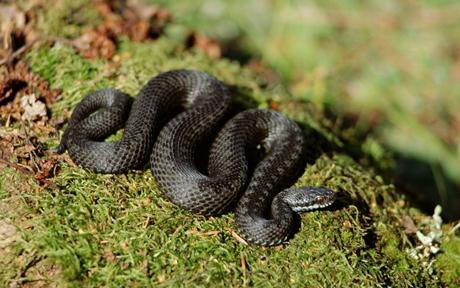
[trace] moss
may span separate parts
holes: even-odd
[[[54,37],[76,37],[80,35],[84,26],[91,26],[96,27],[101,21],[101,20],[96,10],[90,0],[45,0],[44,7],[52,7],[52,9],[46,8],[38,13],[38,21],[37,26],[42,34]]]
[[[2,173],[0,176],[0,200],[6,198],[8,194],[7,193],[5,187],[5,185],[8,180],[7,173]]]
[[[8,167],[2,167],[0,174],[0,268],[0,286],[7,287],[6,283],[9,283],[10,279],[14,279],[23,276],[17,271],[22,271],[27,264],[31,250],[27,250],[28,244],[24,241],[24,237],[21,232],[20,227],[29,227],[33,226],[31,219],[30,211],[34,205],[33,198],[33,192],[37,185],[28,176]]]
[[[335,134],[325,128],[302,110],[281,106],[282,111],[288,111],[303,127],[311,142],[313,153],[304,174],[295,185],[325,185],[338,192],[338,199],[331,209],[302,214],[300,230],[287,245],[271,248],[255,247],[240,243],[235,235],[233,214],[207,218],[195,215],[178,208],[162,197],[150,172],[131,172],[124,175],[100,175],[61,162],[61,172],[52,180],[57,187],[49,187],[38,195],[18,188],[20,197],[30,199],[21,204],[34,214],[33,229],[24,230],[22,249],[39,253],[51,264],[59,265],[63,283],[72,286],[263,286],[337,287],[440,286],[439,280],[405,252],[411,242],[402,231],[399,220],[407,211],[393,187],[348,156],[333,149],[344,145]],[[115,87],[134,95],[149,78],[162,71],[178,68],[194,68],[206,71],[235,87],[238,104],[249,107],[268,107],[271,100],[275,99],[281,103],[291,98],[285,93],[261,89],[256,76],[239,64],[226,60],[212,61],[198,51],[186,51],[164,37],[154,42],[133,43],[125,39],[121,40],[118,54],[121,60],[109,62],[83,60],[71,47],[61,44],[34,50],[27,57],[33,71],[48,80],[54,88],[62,89],[62,98],[51,107],[53,115],[68,116],[67,110],[71,110],[87,92],[106,86]]]
[[[448,287],[460,287],[460,237],[453,235],[449,235],[447,239],[442,243],[441,248],[442,253],[437,259],[435,263],[436,268],[441,272],[442,278],[445,282]]]
[[[82,61],[82,58],[78,56],[72,48],[59,42],[51,48],[39,48],[28,55],[28,59],[33,72],[38,74],[51,83],[52,88],[64,89],[61,97],[62,101],[58,101],[52,108],[53,116],[58,117],[69,110],[70,107],[74,107],[82,98],[86,94],[95,89],[104,87],[109,85],[109,81],[103,71],[104,63],[101,61]]]
[[[242,245],[233,236],[234,223],[232,214],[206,219],[179,209],[161,196],[149,171],[124,175],[100,175],[65,165],[55,181],[59,188],[40,198],[39,203],[41,218],[31,240],[51,261],[60,265],[67,280],[85,285],[107,285],[148,284],[163,285],[214,284],[219,286],[260,285],[268,283],[272,285],[347,286],[354,284],[360,286],[436,284],[435,279],[418,277],[416,271],[423,270],[402,251],[404,242],[394,226],[401,209],[394,209],[395,196],[393,187],[384,183],[382,179],[366,171],[348,156],[336,153],[329,156],[324,154],[307,168],[297,185],[326,185],[339,192],[342,198],[334,210],[313,212],[303,215],[301,231],[284,247],[269,249]],[[63,90],[63,99],[53,107],[53,112],[60,113],[67,107],[71,109],[87,91],[103,86],[113,86],[133,94],[153,75],[161,71],[183,67],[200,69],[211,73],[227,83],[234,85],[252,97],[256,107],[265,107],[273,95],[260,89],[249,71],[230,61],[212,62],[197,51],[177,53],[166,38],[153,43],[132,43],[125,40],[121,42],[119,54],[125,57],[116,70],[110,71],[110,63],[90,62],[82,59],[66,46],[60,45],[35,51],[29,55],[33,70],[49,80],[54,86]]]

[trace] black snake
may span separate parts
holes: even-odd
[[[286,241],[293,231],[294,213],[325,207],[333,202],[334,193],[325,187],[303,187],[284,190],[303,167],[302,157],[306,151],[303,135],[298,125],[278,112],[267,110],[248,110],[238,114],[227,122],[231,109],[231,97],[228,87],[210,75],[196,70],[175,70],[160,74],[149,81],[142,89],[134,101],[126,94],[114,89],[103,89],[90,93],[74,109],[60,144],[55,150],[60,153],[68,150],[71,157],[77,164],[100,173],[123,173],[130,169],[142,169],[150,158],[150,166],[160,189],[172,202],[195,213],[206,215],[219,215],[236,204],[235,214],[238,233],[249,242],[265,246],[276,245]],[[124,132],[122,139],[113,143],[103,140],[123,126]],[[210,146],[209,157],[202,155],[203,147]],[[258,157],[251,156],[255,152],[264,153]],[[260,160],[252,165],[254,157]]]

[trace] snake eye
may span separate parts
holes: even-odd
[[[326,202],[326,197],[322,196],[317,196],[315,200],[316,202],[321,204],[322,203]]]

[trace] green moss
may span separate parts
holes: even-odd
[[[29,200],[23,204],[35,215],[33,229],[24,233],[24,245],[44,256],[50,263],[59,265],[64,284],[71,286],[264,286],[336,287],[437,286],[441,284],[436,277],[427,273],[425,268],[404,251],[410,247],[410,241],[402,231],[398,219],[408,211],[401,205],[392,185],[388,185],[379,177],[358,164],[350,157],[331,148],[343,145],[337,136],[301,111],[282,106],[283,111],[291,112],[307,133],[312,130],[319,134],[310,139],[312,147],[318,157],[312,157],[297,185],[325,185],[338,192],[338,199],[332,209],[302,214],[300,232],[286,245],[273,248],[254,247],[240,243],[235,236],[233,214],[207,218],[195,215],[178,208],[162,197],[150,172],[131,172],[125,175],[101,175],[62,163],[60,173],[52,180],[57,186],[48,188],[40,194],[21,192]],[[291,97],[279,91],[268,91],[261,89],[253,73],[236,63],[225,60],[211,61],[198,51],[184,51],[166,38],[147,43],[133,43],[125,39],[121,41],[119,49],[120,63],[84,60],[71,48],[62,44],[35,49],[27,56],[33,71],[48,80],[54,88],[62,89],[62,98],[51,107],[53,115],[69,116],[66,110],[71,110],[87,92],[106,86],[115,87],[135,95],[148,79],[162,71],[178,68],[195,68],[209,72],[225,82],[236,87],[238,104],[248,107],[267,107],[270,100],[288,101]],[[326,148],[314,148],[324,143]]]
[[[38,27],[41,33],[48,36],[57,37],[76,37],[80,35],[84,26],[95,27],[101,22],[100,17],[90,0],[46,0],[43,6],[48,7],[38,13]]]
[[[27,257],[31,251],[27,250],[28,244],[23,239],[21,231],[19,227],[31,227],[30,214],[30,209],[35,205],[31,200],[33,197],[33,189],[36,185],[30,177],[19,172],[9,167],[3,167],[0,172],[0,268],[0,287],[7,287],[10,280],[23,276],[17,272],[22,270],[28,261]]]
[[[70,47],[59,42],[51,48],[39,48],[30,53],[27,57],[30,62],[31,70],[39,75],[51,83],[52,88],[62,89],[63,93],[61,96],[62,100],[53,105],[52,109],[54,117],[59,117],[70,108],[75,106],[81,100],[83,96],[95,89],[104,87],[109,85],[108,75],[103,73],[103,69],[105,65],[102,61],[85,61]]]
[[[437,269],[441,272],[443,280],[444,280],[448,287],[460,287],[460,237],[451,235],[441,244],[441,253],[436,260],[435,265]]]
[[[6,183],[8,180],[7,173],[2,173],[0,176],[0,200],[6,198],[7,196],[7,192],[4,187]]]
[[[387,284],[403,286],[436,284],[435,280],[428,277],[420,278],[414,272],[422,269],[415,261],[409,262],[406,254],[399,249],[401,242],[392,230],[375,230],[374,223],[382,219],[377,215],[370,216],[365,210],[366,201],[359,205],[351,204],[334,211],[321,211],[303,214],[301,231],[284,247],[266,249],[241,244],[232,235],[234,224],[232,214],[207,219],[187,212],[176,207],[161,196],[149,171],[124,175],[101,175],[66,166],[56,180],[59,189],[42,197],[39,201],[42,218],[31,241],[54,263],[59,263],[67,280],[85,285],[160,285],[197,285],[238,286],[247,284],[280,286],[284,285],[307,286],[377,286]],[[359,190],[392,192],[381,188],[381,184],[375,181],[347,157],[335,156],[334,159],[323,157],[309,167],[296,185],[315,185],[323,183],[339,191],[349,188],[349,181],[357,180],[352,187],[358,194]],[[394,238],[381,248],[373,241],[388,240],[390,236]],[[246,264],[246,270],[241,267],[241,260]]]
[[[384,184],[382,179],[367,172],[349,157],[342,154],[334,154],[331,158],[324,154],[307,169],[296,185],[327,185],[343,196],[336,210],[309,213],[302,216],[302,227],[291,242],[281,249],[268,249],[240,244],[232,235],[234,227],[233,214],[206,219],[179,209],[163,198],[156,187],[150,172],[121,175],[100,175],[65,166],[55,181],[59,188],[39,200],[42,219],[32,240],[51,261],[60,264],[67,279],[86,285],[108,285],[146,284],[165,285],[214,284],[220,286],[253,284],[325,286],[348,286],[352,284],[363,286],[429,284],[437,284],[433,278],[417,276],[422,268],[409,259],[403,250],[404,236],[396,231],[394,219],[402,212],[394,207],[395,196],[393,186]],[[204,70],[248,93],[239,97],[252,96],[256,107],[265,107],[273,95],[261,90],[248,71],[234,63],[226,61],[212,62],[197,51],[177,53],[174,47],[164,38],[152,43],[132,43],[125,40],[121,42],[119,55],[128,55],[115,71],[109,71],[110,77],[101,76],[110,64],[83,60],[69,48],[61,45],[32,52],[29,56],[33,69],[63,91],[63,99],[52,108],[56,111],[74,106],[85,93],[104,84],[135,94],[148,79],[161,71],[184,67]],[[301,122],[307,127],[311,127],[307,121]]]

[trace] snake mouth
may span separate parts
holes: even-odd
[[[314,204],[307,206],[300,207],[296,207],[292,209],[295,212],[306,212],[314,210],[316,210],[328,207],[329,206],[334,202],[333,200],[329,200],[329,201],[319,204]]]

